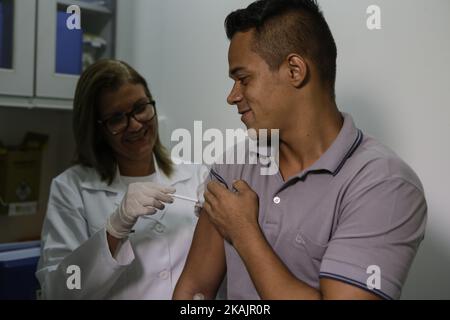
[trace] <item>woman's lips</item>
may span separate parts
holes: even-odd
[[[149,129],[146,129],[143,134],[133,137],[128,137],[126,140],[127,143],[134,143],[138,142],[142,140],[147,136]]]

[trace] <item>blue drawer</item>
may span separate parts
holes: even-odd
[[[20,300],[36,300],[36,290],[40,287],[35,276],[37,265],[40,255],[40,248],[38,247],[25,249],[1,252],[0,253],[0,300],[11,300],[15,299]]]

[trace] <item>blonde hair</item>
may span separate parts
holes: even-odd
[[[74,163],[94,168],[99,174],[103,180],[111,184],[114,179],[116,172],[117,162],[112,149],[101,133],[98,123],[98,106],[101,94],[106,90],[117,90],[123,85],[129,83],[143,85],[146,94],[152,101],[153,98],[148,87],[146,80],[134,69],[125,62],[111,59],[102,59],[88,67],[82,74],[77,84],[74,100],[73,123],[73,129],[76,145],[76,149]],[[173,163],[166,148],[162,144],[158,135],[153,150],[158,165],[165,175],[170,176],[173,172]]]

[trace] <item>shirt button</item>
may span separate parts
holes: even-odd
[[[168,279],[169,275],[169,272],[166,270],[162,271],[159,274],[159,278],[163,279],[164,280]]]
[[[161,224],[158,223],[155,227],[155,230],[159,233],[163,233],[165,231],[165,227]]]
[[[280,197],[277,196],[273,198],[273,202],[276,204],[279,204],[281,200]]]

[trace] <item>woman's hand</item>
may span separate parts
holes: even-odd
[[[148,182],[146,183],[133,183],[128,186],[128,189],[121,203],[115,212],[108,219],[106,228],[109,234],[115,238],[120,239],[126,238],[137,221],[140,216],[152,214],[156,213],[157,209],[161,210],[164,209],[164,203],[171,203],[175,200],[169,195],[176,191],[175,188],[163,186],[152,182]]]

